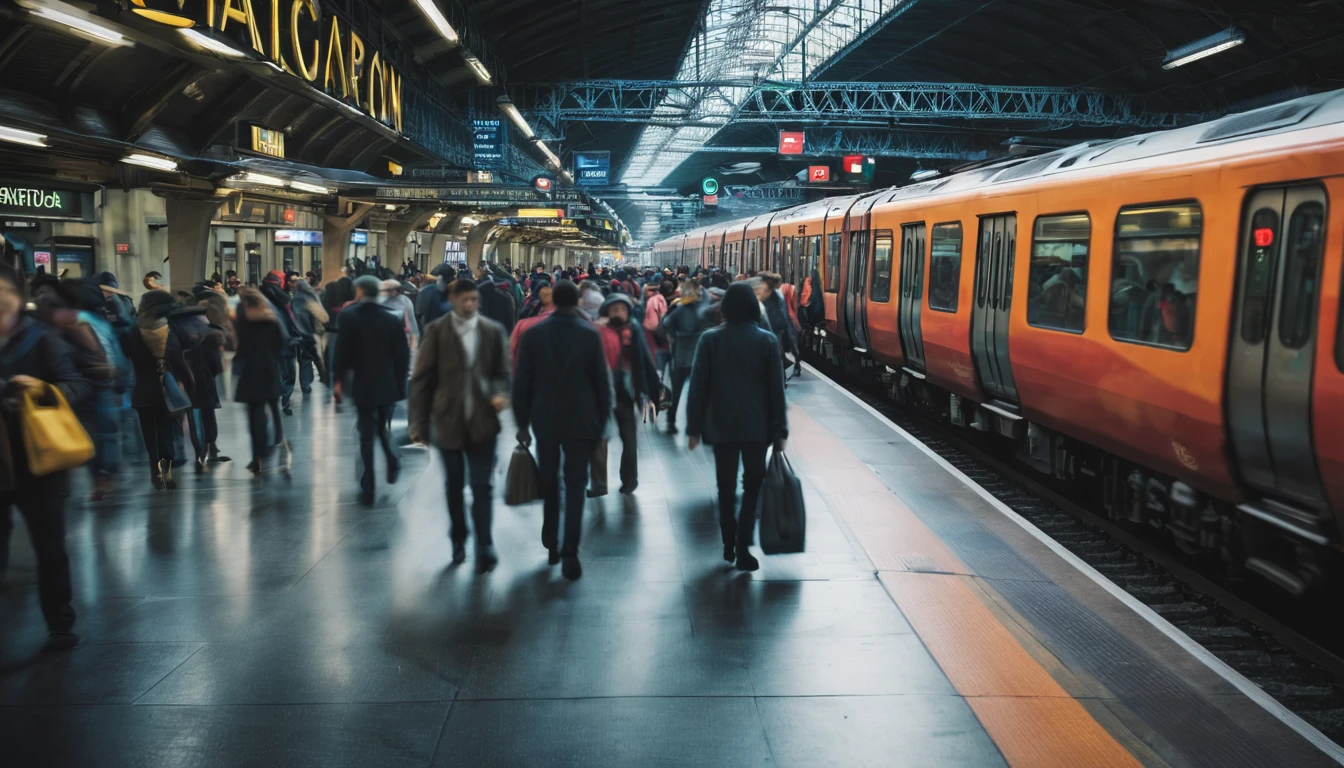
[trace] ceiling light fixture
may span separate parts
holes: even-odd
[[[459,36],[433,0],[415,0],[415,3],[430,22],[447,42],[456,46],[460,41]]]
[[[264,174],[249,171],[232,178],[234,181],[251,184],[279,187],[283,187],[287,186],[287,182],[281,178]]]
[[[1233,26],[1212,35],[1179,47],[1168,52],[1164,60],[1163,69],[1168,70],[1196,61],[1240,45],[1245,42],[1245,34]]]
[[[69,13],[47,6],[40,6],[29,11],[34,15],[65,26],[76,32],[102,43],[113,46],[121,46],[130,45],[131,41],[123,35],[111,28],[97,22],[88,16]]]
[[[321,185],[298,181],[292,181],[288,183],[292,189],[321,195],[330,194],[331,190]]]
[[[502,112],[514,123],[525,138],[530,140],[535,138],[535,133],[508,96],[500,96],[496,101],[498,109]]]
[[[464,61],[473,71],[481,85],[491,85],[493,81],[489,71],[481,60],[469,52],[464,52],[463,57]]]
[[[7,126],[0,126],[0,141],[2,141],[36,147],[47,147],[47,135]]]
[[[216,54],[229,58],[243,58],[246,54],[242,51],[233,47],[222,41],[195,29],[179,29],[182,35],[197,45]]]
[[[139,153],[134,153],[121,159],[121,162],[132,165],[168,172],[176,171],[178,167],[178,163],[176,161],[163,157]]]

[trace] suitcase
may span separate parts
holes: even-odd
[[[806,515],[801,481],[793,471],[788,460],[782,453],[775,451],[772,456],[761,492],[761,508],[759,526],[759,540],[762,551],[766,554],[783,554],[803,552],[805,547]]]

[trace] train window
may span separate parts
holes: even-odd
[[[818,272],[822,247],[822,235],[811,236],[811,246],[809,251],[805,274],[800,276],[800,282],[812,276],[813,272]]]
[[[1027,321],[1034,326],[1078,333],[1084,330],[1090,232],[1090,220],[1087,213],[1038,217],[1035,225],[1029,271]]]
[[[884,303],[889,301],[890,295],[893,242],[892,232],[888,230],[876,232],[873,268],[873,281],[870,293],[870,299],[877,303]]]
[[[840,279],[840,265],[843,257],[842,234],[837,233],[829,235],[827,248],[826,262],[827,272],[825,283],[825,291],[831,293],[837,293]]]
[[[1324,208],[1319,202],[1309,202],[1298,206],[1290,217],[1285,252],[1284,288],[1279,320],[1279,338],[1282,345],[1290,349],[1300,349],[1311,340],[1318,281],[1319,267],[1324,237]]]
[[[1195,202],[1125,208],[1117,216],[1113,254],[1108,325],[1112,338],[1120,341],[1185,350],[1190,348],[1193,338],[1198,283],[1202,212]]]
[[[1256,344],[1264,340],[1266,330],[1271,266],[1273,262],[1273,249],[1278,245],[1279,213],[1275,209],[1263,208],[1256,211],[1252,218],[1250,239],[1246,247],[1246,259],[1243,269],[1245,275],[1240,334],[1244,342]]]
[[[962,231],[961,223],[935,224],[931,239],[931,254],[929,282],[929,304],[931,309],[955,313],[958,306],[961,259]]]

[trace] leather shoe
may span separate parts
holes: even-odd
[[[80,641],[79,635],[69,632],[51,632],[48,637],[43,646],[43,651],[50,652],[70,650],[78,645]]]
[[[466,557],[465,544],[460,542],[454,542],[452,560],[453,564],[460,564],[464,562]]]
[[[582,568],[577,555],[563,555],[562,573],[565,578],[571,581],[574,581],[580,578],[582,574]]]
[[[734,544],[730,543],[724,544],[723,556],[725,561],[729,563],[734,563],[736,559],[736,549]]]
[[[389,485],[394,485],[398,480],[401,468],[400,461],[393,461],[388,464],[387,473],[387,481]]]
[[[755,571],[759,569],[759,562],[747,550],[743,549],[737,553],[736,565],[736,569],[740,571],[749,572]]]
[[[561,563],[561,555],[558,548],[553,547],[548,549],[548,565],[555,565]]]
[[[482,574],[490,572],[495,568],[499,561],[499,559],[492,546],[486,546],[484,547],[478,547],[476,554],[476,568],[477,572]]]
[[[636,481],[627,484],[623,484],[618,491],[623,495],[629,495],[634,493],[638,486],[638,482]]]
[[[599,489],[594,489],[590,488],[586,493],[586,498],[596,498],[606,496],[608,492],[607,488]]]

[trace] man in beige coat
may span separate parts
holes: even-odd
[[[507,407],[510,381],[507,335],[502,325],[478,314],[480,298],[475,284],[462,278],[449,285],[448,293],[453,311],[425,327],[413,369],[409,406],[409,435],[414,442],[428,444],[431,424],[445,464],[454,563],[464,562],[467,534],[464,493],[466,478],[464,463],[469,465],[473,496],[472,523],[475,529],[477,572],[486,573],[499,562],[491,541],[492,497],[491,480],[496,456],[496,438],[501,429],[498,412]]]

